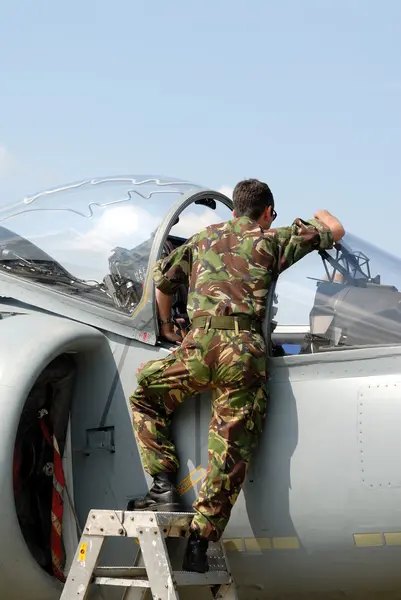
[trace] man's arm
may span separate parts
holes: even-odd
[[[156,298],[157,310],[160,321],[160,332],[163,338],[175,343],[179,344],[181,341],[181,337],[174,332],[173,324],[174,323],[170,322],[173,296],[164,293],[158,288],[156,288]]]
[[[153,278],[156,288],[156,299],[158,314],[159,318],[162,322],[160,327],[161,335],[170,341],[178,343],[181,341],[181,337],[174,333],[173,324],[169,322],[162,323],[171,319],[171,310],[173,297],[178,287],[183,283],[188,283],[190,273],[192,266],[192,250],[191,245],[193,237],[187,243],[181,246],[172,252],[166,257],[156,262],[153,271]]]
[[[326,211],[317,211],[313,219],[306,221],[299,218],[295,219],[292,226],[288,227],[279,228],[274,231],[278,247],[278,274],[282,272],[300,260],[308,254],[315,250],[332,248],[335,242],[344,235],[344,230],[338,220]]]

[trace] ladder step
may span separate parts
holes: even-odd
[[[87,525],[84,532],[90,535],[101,535],[105,537],[118,537],[122,536],[129,537],[136,537],[139,528],[146,526],[160,526],[165,537],[186,537],[189,533],[189,526],[194,516],[195,512],[165,512],[141,511],[103,510],[91,510],[89,514]]]
[[[131,579],[117,578],[112,578],[96,577],[93,581],[94,584],[106,586],[125,587],[137,587],[142,589],[146,588],[150,588],[150,584],[147,579],[141,580],[143,579],[137,579],[129,578]]]
[[[141,577],[145,579],[147,576],[146,567],[126,566],[100,566],[95,569],[94,573],[94,577],[101,578],[139,578]]]
[[[204,585],[206,586],[223,585],[231,583],[231,577],[227,571],[210,571],[204,574],[194,573],[183,571],[174,571],[174,578],[178,586],[187,586]]]
[[[150,587],[147,575],[146,569],[142,567],[98,567],[94,574],[95,577],[93,583],[100,585],[105,585],[127,587]],[[178,586],[184,586],[203,585],[207,586],[216,585],[228,585],[231,581],[231,577],[227,571],[210,571],[204,574],[195,573],[183,571],[173,571],[173,576],[175,581]]]

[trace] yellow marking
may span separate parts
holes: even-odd
[[[394,533],[384,533],[384,536],[386,545],[391,546],[400,546],[401,544],[401,534],[400,532],[396,532]]]
[[[178,484],[177,489],[178,493],[182,496],[195,486],[197,482],[199,482],[204,477],[206,473],[205,469],[201,465],[195,469],[186,477]]]
[[[227,551],[238,551],[242,552],[243,550],[243,539],[241,538],[235,538],[233,539],[223,539],[223,543]]]
[[[272,545],[270,538],[245,538],[245,547],[247,551],[257,551],[272,550]]]
[[[297,537],[274,537],[273,540],[273,547],[276,549],[299,549],[300,547],[299,541]]]
[[[79,560],[80,562],[84,562],[86,560],[87,544],[86,542],[82,542],[80,547],[79,554]]]
[[[381,533],[366,533],[362,534],[353,534],[355,545],[359,547],[378,547],[383,545],[383,538]]]

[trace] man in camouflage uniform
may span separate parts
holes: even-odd
[[[130,509],[175,511],[180,508],[176,492],[174,475],[179,465],[175,447],[170,439],[171,418],[176,407],[188,396],[211,388],[213,411],[209,435],[209,458],[207,472],[194,507],[195,512],[183,565],[184,570],[203,572],[208,570],[207,556],[208,540],[216,541],[221,537],[243,484],[250,459],[257,445],[265,418],[268,393],[266,383],[266,347],[261,331],[261,322],[265,316],[266,297],[271,283],[280,273],[314,250],[329,248],[345,234],[341,224],[326,211],[318,211],[313,219],[306,221],[297,218],[290,227],[269,229],[276,216],[273,197],[267,184],[254,180],[246,180],[237,184],[233,192],[234,218],[227,222],[209,226],[156,264],[153,271],[162,336],[179,343],[171,322],[171,298],[179,284],[189,284],[187,311],[191,322],[191,329],[177,349],[164,359],[147,362],[138,375],[138,388],[130,398],[133,414],[133,424],[145,470],[155,478],[152,487],[143,499],[132,501]]]

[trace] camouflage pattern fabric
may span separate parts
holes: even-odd
[[[161,471],[175,472],[180,467],[175,448],[170,439],[170,428],[173,411],[185,398],[207,389],[212,391],[212,418],[210,426],[208,449],[209,457],[207,473],[194,508],[198,512],[191,525],[210,539],[218,539],[226,526],[233,506],[243,483],[249,461],[261,433],[266,411],[266,398],[265,345],[262,335],[243,331],[239,336],[233,331],[195,329],[186,336],[181,346],[165,359],[149,361],[138,374],[139,387],[130,399],[133,413],[133,423],[145,470],[153,476]]]
[[[187,310],[190,320],[197,316],[244,314],[263,321],[265,314],[266,298],[272,279],[315,249],[330,249],[333,245],[332,232],[321,222],[314,219],[306,221],[297,218],[291,226],[262,231],[257,223],[246,217],[241,217],[224,223],[212,225],[192,237],[168,256],[158,261],[153,269],[153,277],[156,285],[162,292],[173,294],[181,283],[189,284]]]
[[[210,540],[218,540],[224,531],[245,478],[247,468],[260,436],[265,418],[268,393],[266,382],[266,349],[263,337],[255,332],[212,329],[194,329],[187,334],[182,344],[164,359],[149,361],[138,373],[138,388],[130,398],[133,416],[133,425],[145,470],[151,475],[164,471],[176,472],[179,464],[175,448],[170,438],[171,417],[176,407],[187,397],[211,388],[212,394],[212,416],[208,442],[209,461],[206,475],[194,508],[196,512],[191,527]],[[188,313],[191,321],[198,316],[248,315],[259,320],[265,316],[266,297],[272,280],[287,268],[315,249],[333,247],[332,233],[320,221],[296,219],[291,227],[262,231],[258,224],[245,216],[224,223],[210,226],[194,236],[185,244],[157,262],[153,272],[156,286],[168,294],[174,294],[180,284],[189,284]]]

